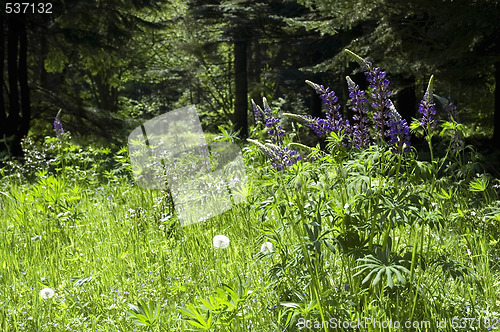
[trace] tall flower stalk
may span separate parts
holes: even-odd
[[[340,108],[340,105],[338,105],[338,98],[335,94],[335,92],[330,90],[328,87],[326,88],[322,85],[317,84],[310,81],[306,80],[306,83],[312,87],[320,97],[323,105],[326,111],[326,119],[317,118],[313,118],[309,125],[311,129],[313,129],[318,136],[327,135],[333,131],[337,132],[349,126],[348,121],[344,122],[341,113],[339,112]]]
[[[420,121],[420,125],[424,130],[424,136],[428,144],[431,156],[431,161],[434,165],[434,160],[432,144],[432,131],[435,126],[435,121],[434,116],[436,115],[436,111],[435,104],[433,100],[433,76],[431,76],[425,93],[420,103],[418,112],[422,114],[422,117]]]
[[[252,104],[253,110],[255,117],[256,122],[263,122],[268,129],[267,133],[270,137],[272,143],[279,145],[283,145],[283,137],[285,136],[285,132],[279,124],[280,120],[274,116],[274,113],[269,106],[265,97],[263,99],[263,110],[252,100]]]
[[[420,103],[419,107],[418,112],[422,114],[422,117],[420,121],[420,125],[425,131],[425,135],[428,136],[435,125],[435,121],[434,116],[436,115],[436,111],[435,104],[433,100],[433,76],[431,76],[428,85],[427,89]]]
[[[365,95],[365,91],[360,90],[359,86],[348,76],[346,78],[348,86],[349,96],[351,104],[351,109],[354,113],[353,118],[354,122],[352,128],[353,142],[353,146],[357,148],[361,148],[365,146],[370,144],[371,138],[370,140],[369,126],[370,120],[368,117],[368,110],[366,107],[367,99]]]
[[[453,125],[451,127],[452,134],[451,143],[451,149],[454,153],[458,153],[460,151],[464,148],[464,141],[463,136],[461,130],[461,126],[459,123],[460,119],[459,118],[459,114],[456,106],[452,102],[447,99],[445,99],[443,103],[444,105],[444,109],[448,116],[449,123]]]
[[[64,131],[62,123],[60,119],[60,116],[61,110],[59,110],[55,118],[54,119],[53,126],[56,133],[57,138],[61,139],[62,138],[65,131]]]
[[[390,105],[389,109],[390,113],[389,132],[389,144],[394,146],[393,149],[394,152],[398,153],[409,152],[411,143],[410,140],[410,129],[405,119],[403,119],[396,109],[392,102],[390,100]]]
[[[387,136],[389,136],[388,128],[388,124],[391,118],[391,113],[390,109],[391,105],[390,97],[392,92],[389,88],[390,81],[386,77],[386,72],[382,71],[379,67],[374,67],[371,62],[367,61],[351,51],[346,49],[345,51],[356,60],[364,72],[367,80],[371,89],[370,96],[372,100],[371,105],[375,110],[373,117],[375,125],[379,130],[381,140],[384,141]]]
[[[252,100],[253,111],[257,122],[263,123],[267,129],[267,133],[270,137],[270,142],[263,144],[254,140],[248,139],[248,141],[258,146],[271,160],[273,166],[276,170],[281,171],[301,160],[301,157],[296,150],[293,150],[284,144],[283,139],[285,132],[279,123],[280,122],[278,118],[274,117],[274,113],[268,105],[266,98],[263,98],[263,109],[261,108]]]

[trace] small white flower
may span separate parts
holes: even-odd
[[[44,299],[49,299],[53,297],[54,295],[55,294],[53,289],[49,288],[43,288],[40,292],[40,296]]]
[[[221,249],[224,249],[228,247],[230,242],[229,238],[224,235],[215,235],[213,239],[213,243],[214,247]]]
[[[265,255],[273,252],[273,244],[270,242],[264,242],[261,247],[260,252]]]

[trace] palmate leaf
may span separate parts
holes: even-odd
[[[134,319],[133,322],[134,325],[143,326],[151,326],[158,320],[159,314],[159,303],[148,305],[143,300],[139,300],[136,305],[129,303],[128,305],[131,311],[126,311],[129,316]]]
[[[469,183],[469,190],[473,192],[482,192],[486,190],[489,184],[489,179],[484,176],[482,176]]]
[[[370,254],[362,258],[357,259],[357,261],[366,263],[356,267],[356,269],[361,269],[353,276],[359,276],[367,273],[362,282],[363,285],[371,281],[370,285],[373,287],[377,286],[385,276],[386,280],[386,286],[392,289],[395,285],[394,278],[395,277],[397,281],[403,284],[406,284],[406,280],[403,276],[403,274],[410,274],[410,271],[405,267],[399,264],[405,260],[398,255],[391,253],[390,248],[393,242],[388,238],[388,244],[384,250],[376,248],[375,252],[377,256]]]
[[[191,304],[187,304],[186,306],[178,309],[181,313],[191,318],[186,320],[189,324],[195,327],[200,328],[207,331],[211,329],[213,324],[212,319],[212,314],[210,310],[207,310],[205,314],[201,313],[198,308]]]

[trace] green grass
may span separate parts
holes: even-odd
[[[297,164],[281,173],[272,170],[254,146],[243,149],[252,190],[246,202],[208,221],[180,228],[169,208],[168,196],[164,192],[139,188],[131,181],[122,152],[115,155],[98,149],[80,152],[72,146],[51,142],[47,154],[58,157],[47,163],[41,158],[31,161],[28,165],[5,167],[0,182],[0,325],[2,331],[147,331],[198,330],[205,324],[216,331],[296,331],[304,320],[338,322],[371,319],[379,321],[430,321],[433,330],[437,330],[436,322],[448,319],[447,331],[467,317],[479,319],[498,327],[500,283],[498,260],[500,207],[495,187],[499,180],[477,174],[466,161],[444,160],[439,175],[431,164],[406,157],[401,159],[382,148],[374,147],[362,152],[343,151],[334,143],[318,161]],[[227,249],[213,248],[212,239],[219,233],[231,239]],[[55,297],[43,300],[39,293],[45,286],[54,289]],[[269,254],[258,253],[266,240],[273,244],[274,252]],[[140,312],[145,313],[145,326],[136,326]],[[397,330],[367,326],[360,331]],[[444,170],[454,164],[454,173]],[[156,320],[153,313],[157,305],[159,313]]]

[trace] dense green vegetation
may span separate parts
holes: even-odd
[[[405,1],[339,1],[317,0],[286,1],[236,0],[191,1],[119,0],[106,1],[76,0],[66,1],[54,0],[51,12],[46,14],[10,13],[3,7],[0,16],[0,81],[2,88],[0,99],[0,153],[22,156],[20,141],[27,135],[40,138],[52,132],[51,121],[60,109],[67,128],[75,137],[91,135],[103,139],[108,144],[121,145],[125,136],[140,122],[185,104],[197,104],[205,128],[216,132],[218,125],[232,125],[244,138],[252,122],[248,116],[251,99],[260,100],[263,96],[283,106],[283,111],[316,116],[322,114],[318,98],[302,84],[306,79],[323,84],[331,83],[343,104],[347,102],[347,89],[343,79],[355,68],[342,51],[348,48],[385,68],[394,81],[394,103],[408,123],[414,115],[430,74],[435,74],[438,93],[459,103],[468,135],[476,138],[491,138],[500,118],[497,81],[500,74],[497,18],[500,10],[498,1],[413,1],[410,7]]]
[[[351,53],[369,74],[366,78],[373,84],[369,98],[373,112],[366,112],[375,126],[366,129],[367,139],[361,143],[346,122],[335,121],[337,97],[328,89],[310,82],[327,108],[327,123],[320,118],[302,117],[326,142],[314,148],[289,141],[300,138],[300,129],[287,136],[265,99],[263,109],[254,104],[254,111],[262,123],[253,129],[257,139],[243,149],[248,173],[250,194],[245,202],[220,215],[199,223],[180,228],[168,192],[142,189],[134,185],[126,148],[113,153],[109,149],[76,146],[56,118],[57,138],[46,138],[41,146],[28,139],[25,143],[26,163],[10,162],[3,168],[0,186],[2,213],[1,245],[2,269],[0,280],[2,329],[6,331],[61,330],[93,331],[147,329],[154,331],[181,330],[259,331],[332,330],[353,327],[366,331],[397,330],[406,327],[423,330],[484,329],[497,327],[500,321],[498,294],[500,283],[498,259],[500,207],[498,197],[499,181],[483,171],[474,148],[454,143],[463,128],[451,117],[449,121],[433,119],[433,81],[431,77],[420,108],[423,117],[412,124],[413,132],[422,134],[429,146],[430,161],[419,160],[417,151],[404,143],[410,127],[400,119],[375,116],[389,102],[388,81],[380,69]],[[350,79],[351,111],[359,110],[368,99]],[[432,136],[439,132],[443,145],[433,146]],[[385,123],[390,133],[379,132],[378,126]],[[298,158],[291,148],[298,148],[304,158]],[[270,166],[261,150],[273,160]],[[235,137],[227,132],[222,139]]]

